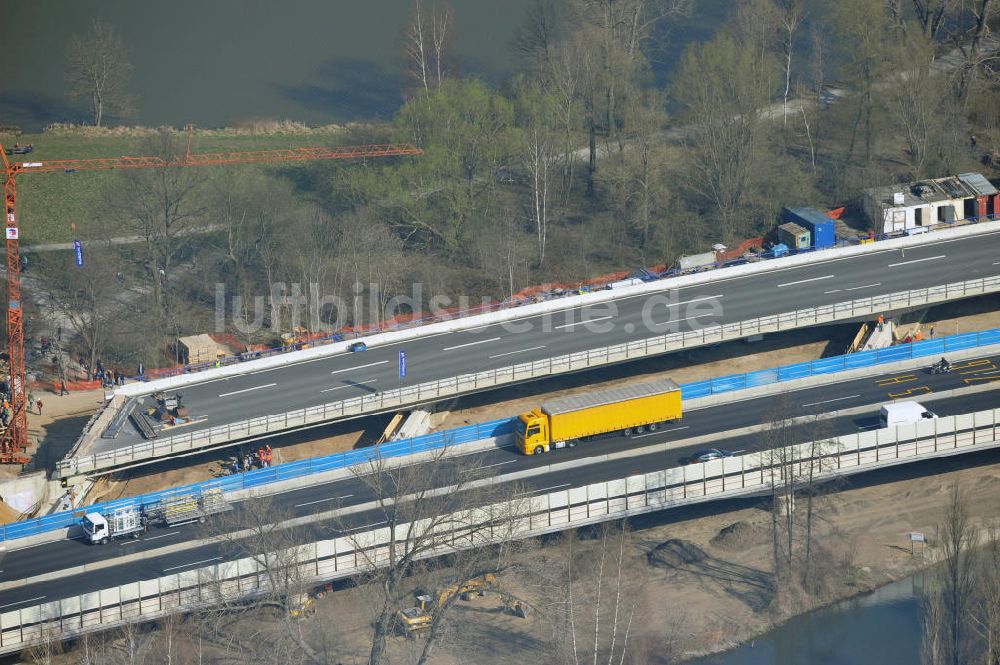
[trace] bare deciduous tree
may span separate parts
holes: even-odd
[[[410,22],[404,31],[403,40],[403,49],[409,75],[417,87],[422,88],[425,92],[440,85],[443,80],[453,74],[454,66],[454,19],[451,7],[432,4],[429,9],[424,6],[423,0],[414,0]]]
[[[133,98],[127,90],[132,70],[124,43],[113,27],[108,23],[95,18],[90,33],[85,36],[74,36],[69,43],[67,58],[66,78],[70,84],[70,95],[88,99],[95,126],[100,127],[106,114],[129,115],[133,110]]]
[[[142,263],[149,280],[148,284],[154,313],[159,331],[172,330],[173,314],[169,296],[172,271],[180,257],[193,240],[193,233],[203,217],[202,203],[197,195],[201,177],[190,169],[180,168],[123,171],[120,181],[105,193],[105,207],[119,217],[142,241]],[[175,160],[181,149],[171,132],[165,130],[146,141],[144,152],[170,161]]]
[[[107,241],[107,234],[104,240],[95,238],[84,243],[84,266],[77,266],[71,256],[61,253],[41,254],[39,277],[41,289],[54,313],[70,323],[73,331],[66,331],[68,335],[75,331],[86,356],[88,375],[93,376],[97,359],[102,355],[109,342],[108,329],[113,325],[116,312],[126,305],[115,300],[121,289],[116,277],[120,256]]]
[[[817,419],[798,423],[788,418],[790,408],[787,399],[777,399],[770,412],[765,429],[761,432],[762,458],[770,468],[771,540],[775,582],[776,600],[782,610],[795,608],[798,593],[817,595],[823,590],[832,567],[817,564],[821,556],[829,561],[833,557],[823,548],[820,537],[823,512],[830,487],[821,484],[823,474],[835,463],[831,456],[835,446],[830,439],[828,422]]]
[[[636,625],[643,612],[639,605],[644,577],[644,563],[634,555],[632,538],[625,522],[601,523],[586,531],[588,538],[574,531],[563,534],[561,542],[550,543],[535,556],[539,564],[525,572],[526,579],[542,590],[547,602],[538,609],[541,620],[547,621],[551,632],[549,647],[551,662],[566,665],[581,665],[585,663],[610,663],[639,662],[633,643]]]
[[[215,632],[211,627],[213,615],[217,622],[225,612],[270,608],[278,611],[285,628],[280,633],[280,644],[271,639],[270,663],[307,662],[317,665],[327,665],[324,658],[309,645],[304,635],[302,623],[296,620],[296,613],[310,587],[302,566],[308,542],[315,540],[320,532],[294,519],[292,513],[277,504],[271,495],[242,502],[237,509],[215,516],[205,526],[206,534],[218,541],[224,558],[229,560],[250,559],[256,564],[259,592],[250,598],[230,596],[231,583],[219,578],[211,588],[217,605],[217,610],[202,613],[202,624]]]
[[[968,647],[970,610],[977,585],[975,558],[978,544],[978,533],[972,523],[967,499],[956,483],[953,487],[947,512],[944,521],[938,529],[938,540],[942,549],[941,554],[945,559],[940,573],[941,619],[942,642],[947,664],[959,665],[965,662]]]
[[[994,527],[989,534],[989,540],[979,555],[980,572],[971,615],[972,626],[980,644],[981,662],[990,665],[1000,664],[1000,533]],[[925,621],[925,626],[934,624],[930,621]],[[929,635],[935,635],[936,631],[931,631]]]
[[[547,91],[537,82],[519,79],[515,84],[518,118],[522,136],[521,145],[522,162],[529,178],[530,204],[531,215],[536,231],[538,250],[538,267],[544,266],[551,204],[554,197],[554,173],[559,156],[558,151],[559,123],[558,99]]]
[[[405,579],[419,571],[420,562],[432,556],[450,554],[461,563],[453,566],[465,576],[503,569],[526,508],[526,501],[516,483],[493,484],[489,470],[481,470],[462,457],[452,458],[446,447],[435,451],[432,459],[416,465],[401,466],[376,454],[367,465],[354,468],[355,474],[375,497],[378,526],[366,528],[362,534],[352,535],[358,555],[364,557],[369,588],[374,592],[372,648],[369,657],[369,665],[385,665],[388,661],[388,640],[395,633],[398,610],[408,605]],[[422,650],[421,663],[429,656],[441,634],[440,627],[449,605],[435,608],[434,624]],[[388,539],[385,544],[375,547],[365,539],[373,531]],[[480,559],[474,548],[488,546],[494,557],[492,561]],[[342,530],[348,534],[355,530],[346,522]]]

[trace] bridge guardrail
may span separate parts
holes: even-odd
[[[965,333],[875,350],[783,366],[754,372],[737,374],[684,384],[681,387],[685,400],[804,378],[811,376],[867,367],[914,358],[934,356],[971,348],[1000,344],[1000,328],[983,331]],[[374,448],[356,450],[284,464],[218,479],[185,485],[158,492],[88,506],[85,510],[106,513],[120,507],[154,507],[164,500],[176,496],[215,490],[231,492],[339,468],[345,468],[368,460],[375,452]],[[506,418],[457,428],[402,441],[383,444],[380,454],[384,457],[398,457],[445,446],[512,434],[514,418]],[[71,526],[84,508],[66,511],[0,526],[0,540],[4,541],[38,534]]]
[[[465,319],[470,316],[489,315],[494,313],[509,314],[532,309],[531,298],[509,303],[499,307],[492,304],[488,307],[456,311],[452,310],[438,313],[431,317],[417,321],[391,322],[394,324],[387,328],[380,323],[367,332],[391,335],[407,331],[413,331],[425,325],[433,326],[438,323]],[[936,234],[923,234],[917,237],[918,240],[928,239],[932,240],[963,237],[983,231],[990,232],[1000,228],[1000,224],[992,218],[986,219],[971,218],[957,223],[947,223],[935,225],[935,231],[939,227],[946,234],[940,237]],[[614,291],[614,297],[629,297],[637,287],[643,292],[649,291],[646,287],[653,286],[657,292],[667,289],[689,284],[691,279],[701,279],[702,270],[686,271],[668,271],[658,275],[660,279]],[[265,357],[286,362],[296,362],[285,352],[296,351],[299,347],[294,345],[290,347],[280,347],[278,352],[260,355],[246,353],[231,357],[227,361],[211,364],[221,372],[225,373],[245,360],[254,360]],[[336,352],[336,346],[325,349],[327,344],[345,341],[345,336],[339,332],[320,340],[312,340],[309,346],[318,348],[325,354]],[[579,299],[573,294],[581,292],[581,298],[586,297],[582,295],[583,290],[560,289],[558,293],[546,294],[540,305],[550,305],[552,301],[559,300],[564,296],[569,296],[570,300]],[[728,262],[718,267],[737,266],[732,269],[741,270],[741,264],[748,268],[768,268],[759,261],[736,260]],[[882,249],[867,243],[847,243],[838,245],[844,252],[844,256],[861,249]],[[85,432],[73,447],[74,451],[85,450],[94,441]],[[811,249],[792,253],[803,255],[789,256],[789,268],[796,261],[803,258],[810,259],[815,250]],[[169,382],[172,377],[191,376],[189,367],[187,371],[177,372],[159,377]],[[129,394],[146,394],[140,389],[145,383],[130,384],[122,390],[128,391],[140,388],[139,392],[133,392]],[[908,238],[901,238],[897,235],[883,238],[902,248],[898,240]],[[678,282],[669,282],[662,284],[664,277],[678,278]],[[599,296],[592,304],[606,301],[604,297]],[[613,292],[597,289],[597,293],[611,294]],[[526,310],[520,310],[521,305],[530,305]],[[317,358],[314,354],[307,352],[310,358]],[[187,381],[173,386],[187,385]],[[569,302],[562,307],[572,307]],[[196,369],[211,369],[208,367],[199,367]],[[595,291],[588,287],[587,293]],[[536,306],[540,302],[535,298]],[[256,365],[253,369],[262,369]],[[225,376],[230,376],[234,373],[230,372]],[[160,388],[167,387],[161,383]],[[270,362],[265,358],[264,363]],[[532,310],[532,314],[539,313]]]
[[[853,474],[908,462],[1000,446],[1000,408],[839,437],[826,442],[797,444],[778,451],[766,451],[679,467],[516,499],[507,503],[469,509],[436,523],[446,528],[437,536],[427,536],[426,525],[397,525],[396,534],[411,534],[422,539],[439,538],[440,546],[424,556],[434,556],[503,539],[530,537],[586,525],[716,499],[758,494],[807,475],[817,482],[833,476]],[[0,613],[0,653],[14,652],[47,639],[62,639],[131,622],[152,620],[176,612],[187,611],[264,592],[271,576],[263,573],[259,557],[249,557]],[[369,570],[372,562],[389,560],[390,529],[383,528],[303,545],[276,560],[297,561],[298,572],[291,577],[309,583],[348,577]],[[492,535],[497,515],[513,516]]]
[[[302,342],[226,356],[214,361],[191,363],[178,367],[151,370],[147,375],[130,377],[137,380],[148,378],[162,378],[207,370],[223,365],[238,364],[249,358],[257,359],[299,350],[305,346],[323,345],[372,334],[402,330],[442,321],[490,313],[519,307],[536,301],[534,297],[522,297],[456,310],[450,310],[406,321],[391,320],[360,327],[338,331],[326,336]],[[843,239],[830,246],[821,248],[808,247],[777,254],[770,250],[757,253],[753,260],[766,260],[800,254],[819,253],[855,246],[861,243],[861,239]],[[958,220],[941,222],[924,227],[925,232],[933,232],[999,220],[1000,215],[992,214],[984,217],[970,217]],[[654,276],[656,281],[672,278],[693,272],[673,268],[669,268],[663,272],[647,274]],[[735,265],[747,259],[735,258],[719,262],[694,271],[702,272]],[[892,234],[875,234],[866,242],[876,242],[904,237],[906,233],[901,232]],[[609,278],[605,281],[596,281],[586,286],[586,291],[602,290],[618,280]],[[571,289],[558,289],[559,293],[552,294],[552,299],[571,294]]]
[[[692,331],[672,333],[541,360],[393,389],[364,396],[252,419],[142,443],[100,453],[60,460],[56,466],[57,474],[63,478],[99,471],[155,458],[330,421],[385,411],[526,380],[665,353],[669,351],[699,346],[766,333],[824,323],[980,294],[1000,291],[1000,275],[850,301],[714,326]]]

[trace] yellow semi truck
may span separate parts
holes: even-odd
[[[539,454],[554,449],[574,446],[577,442],[617,432],[628,437],[657,429],[664,423],[678,420],[682,417],[681,388],[671,379],[661,379],[651,382],[617,387],[597,392],[571,396],[543,403],[540,407],[520,415],[515,424],[515,437],[518,450],[527,455]]]

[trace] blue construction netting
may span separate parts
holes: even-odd
[[[110,513],[118,508],[129,507],[154,508],[164,501],[180,496],[198,496],[207,491],[218,490],[229,492],[258,486],[340,468],[346,468],[370,461],[376,457],[389,458],[415,454],[449,445],[454,445],[509,434],[513,431],[513,420],[506,418],[384,444],[380,446],[302,460],[169,489],[157,492],[100,503],[70,511],[64,511],[7,525],[2,530],[3,540],[16,539],[70,526],[86,512]]]
[[[939,355],[964,349],[1000,343],[1000,328],[980,332],[966,333],[857,353],[795,364],[748,373],[727,376],[682,385],[683,398],[688,399],[824,374],[860,368],[914,358]]]
[[[250,488],[330,470],[350,467],[370,461],[377,456],[385,458],[409,455],[442,447],[512,434],[514,418],[505,418],[373,447],[303,460],[187,485],[158,492],[101,503],[70,511],[64,511],[7,525],[2,528],[2,540],[9,540],[38,534],[70,526],[86,512],[109,512],[122,507],[154,508],[165,500],[180,496],[197,496],[207,491],[218,490],[227,492]],[[870,351],[840,356],[681,385],[683,398],[689,399],[814,376],[915,358],[942,355],[948,352],[1000,343],[1000,329],[961,334]]]

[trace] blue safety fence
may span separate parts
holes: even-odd
[[[385,458],[405,456],[438,448],[445,445],[455,445],[513,433],[514,418],[506,418],[383,444],[377,448],[372,447],[303,460],[187,485],[158,492],[101,503],[71,511],[64,511],[3,526],[2,539],[7,540],[34,535],[70,526],[85,512],[108,513],[123,507],[143,507],[148,510],[174,497],[197,495],[210,491],[231,492],[335,469],[345,468],[367,462],[378,456]],[[1000,343],[1000,328],[986,331],[967,333],[869,351],[685,384],[681,386],[683,398],[689,399],[825,374],[916,358],[941,355],[955,351]]]
[[[445,445],[455,445],[510,434],[513,430],[513,419],[506,418],[398,441],[385,443],[377,447],[366,448],[292,462],[137,496],[100,503],[70,511],[64,511],[7,525],[2,530],[3,540],[25,537],[71,526],[86,512],[110,513],[119,508],[142,507],[149,510],[172,498],[183,496],[198,496],[209,491],[232,492],[336,469],[346,468],[371,461],[377,456],[384,458],[406,456],[439,448]]]
[[[789,365],[747,373],[727,376],[682,385],[682,394],[685,399],[700,397],[830,373],[872,366],[920,357],[934,356],[965,349],[1000,343],[1000,329],[966,333],[857,353]]]

